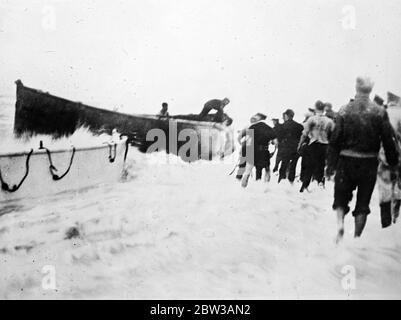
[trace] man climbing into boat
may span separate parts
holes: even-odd
[[[200,120],[205,119],[211,110],[216,110],[216,112],[214,116],[214,121],[217,122],[223,122],[224,120],[224,107],[230,103],[230,100],[227,98],[222,99],[224,100],[214,99],[210,100],[206,102],[200,114],[199,115]]]

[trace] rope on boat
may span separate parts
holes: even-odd
[[[138,130],[134,130],[126,133],[120,134],[126,136],[127,136],[128,141],[131,146],[135,146],[140,148],[140,147],[144,145],[145,139],[143,136],[142,138]]]
[[[26,171],[22,179],[18,185],[14,185],[11,189],[9,186],[3,179],[1,172],[1,169],[0,172],[0,177],[1,187],[3,191],[10,192],[10,193],[15,192],[20,188],[27,177],[29,173],[29,161],[31,156],[33,152],[33,149],[31,149],[27,156],[25,165],[26,167]]]
[[[109,144],[109,162],[112,163],[115,161],[117,153],[117,143],[113,143],[115,144]],[[114,156],[113,154],[114,152]]]
[[[51,174],[54,181],[57,181],[63,179],[69,172],[71,168],[76,150],[74,146],[72,149],[72,153],[69,165],[66,171],[60,176],[55,173],[57,171],[58,171],[56,167],[53,164],[51,156],[51,153],[49,149],[43,146],[43,142],[41,140],[39,149],[42,149],[46,151],[49,161],[50,164],[49,169]]]
[[[130,142],[129,144],[129,142],[128,135],[124,134],[120,134],[120,139],[124,136],[128,137],[127,138],[125,142],[126,150],[125,148],[124,157],[124,162],[126,161],[129,147]]]

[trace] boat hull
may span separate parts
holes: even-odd
[[[17,136],[35,134],[48,134],[58,137],[71,135],[80,127],[85,127],[95,133],[105,132],[110,134],[114,128],[121,133],[126,134],[133,143],[138,146],[142,152],[154,151],[153,147],[157,139],[152,139],[155,130],[163,133],[166,139],[164,145],[159,144],[157,151],[164,150],[168,152],[180,155],[184,160],[193,161],[200,159],[210,160],[217,157],[223,157],[230,154],[234,151],[234,137],[232,127],[219,123],[203,121],[195,121],[179,119],[172,117],[168,118],[151,115],[131,115],[93,107],[59,97],[34,89],[26,87],[18,79],[17,83],[17,96],[14,127],[14,132]],[[179,150],[189,142],[197,145],[192,147],[184,154]]]
[[[122,175],[128,150],[128,145],[124,139],[116,143],[106,144],[88,148],[76,148],[73,156],[73,149],[67,150],[49,150],[52,163],[57,170],[50,170],[50,165],[49,156],[46,150],[42,149],[35,150],[30,154],[27,152],[8,154],[0,154],[0,164],[1,176],[3,184],[0,190],[0,202],[13,200],[39,197],[54,194],[71,190],[76,190],[103,183],[110,183],[118,181]],[[70,169],[65,176],[58,180],[53,180],[52,171],[60,178],[67,170],[71,162]],[[26,177],[17,191],[13,192],[7,190],[19,185],[26,173]]]

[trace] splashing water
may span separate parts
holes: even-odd
[[[352,238],[352,218],[347,216],[345,241],[337,247],[334,243],[336,224],[331,208],[333,185],[329,182],[326,190],[316,188],[309,194],[300,194],[297,187],[273,181],[268,185],[251,181],[247,189],[242,189],[232,176],[227,175],[233,164],[214,162],[185,163],[180,161],[163,162],[164,153],[143,154],[131,149],[129,153],[127,179],[122,183],[108,184],[36,199],[8,203],[0,208],[0,298],[68,298],[196,299],[263,298],[401,298],[401,231],[399,223],[386,230],[380,230],[379,204],[376,192],[371,204],[372,211],[363,237],[357,241]],[[48,285],[49,276],[54,276],[54,287]]]
[[[111,140],[111,136],[107,134],[94,135],[88,128],[82,127],[76,130],[73,135],[56,139],[48,135],[41,135],[39,134],[31,136],[22,136],[18,138],[8,135],[0,141],[0,151],[9,153],[25,151],[34,148],[34,149],[38,148],[41,141],[47,147],[53,149],[70,149],[72,145],[77,148],[88,147],[96,145],[102,145],[103,143]]]

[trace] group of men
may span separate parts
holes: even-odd
[[[368,78],[358,77],[356,81],[356,95],[335,114],[331,104],[317,101],[313,109],[308,109],[303,125],[294,120],[294,111],[288,108],[283,114],[283,124],[277,119],[273,119],[273,128],[266,123],[267,115],[258,113],[251,117],[249,126],[239,133],[238,140],[242,147],[236,177],[243,187],[247,186],[254,167],[256,172],[256,180],[261,180],[265,170],[265,181],[271,181],[270,160],[277,149],[276,161],[272,172],[278,172],[278,182],[287,179],[292,185],[295,180],[298,160],[302,157],[300,177],[302,184],[300,192],[307,190],[313,178],[319,186],[324,187],[326,178],[331,178],[334,174],[334,197],[333,208],[336,212],[338,224],[337,241],[341,240],[344,234],[344,218],[350,210],[349,205],[353,196],[353,192],[357,189],[355,209],[352,213],[355,219],[355,238],[362,235],[370,210],[370,201],[377,180],[380,197],[380,207],[382,227],[387,227],[396,222],[400,212],[401,202],[401,98],[389,93],[388,104],[384,106],[384,100],[376,95],[373,101],[369,99],[374,83]],[[207,102],[196,119],[201,120],[209,119],[209,112],[214,109],[216,113],[212,117],[213,121],[223,122],[225,118],[224,108],[230,101],[227,97],[221,100],[214,99]],[[159,115],[168,117],[168,105],[164,102]],[[276,148],[271,153],[271,146]]]
[[[334,174],[334,197],[333,210],[337,212],[338,222],[337,242],[341,240],[344,234],[344,217],[350,211],[349,204],[353,196],[353,192],[357,190],[355,209],[352,213],[355,219],[355,237],[361,236],[370,212],[370,201],[377,179],[379,189],[382,227],[387,227],[396,222],[401,206],[401,171],[400,167],[401,115],[401,105],[400,98],[394,95],[388,106],[384,106],[382,98],[376,97],[373,102],[370,98],[374,83],[368,78],[358,77],[356,83],[356,96],[340,109],[337,115],[333,110],[331,104],[317,101],[314,109],[310,109],[303,125],[294,121],[294,113],[290,108],[283,113],[283,124],[275,118],[273,128],[265,123],[266,115],[259,113],[252,117],[250,126],[239,133],[238,141],[242,144],[240,159],[236,178],[240,180],[243,187],[247,186],[254,166],[256,170],[256,180],[260,180],[264,169],[266,182],[270,180],[270,160],[274,152],[270,151],[272,144],[277,150],[276,161],[273,171],[278,171],[278,183],[287,178],[292,185],[295,180],[298,159],[302,157],[300,179],[302,183],[300,192],[307,191],[312,179],[324,188],[325,178],[331,178]]]
[[[269,150],[269,145],[272,144],[276,146],[277,152],[275,164],[272,172],[278,172],[278,182],[287,179],[292,185],[296,177],[296,170],[299,159],[302,157],[301,171],[300,179],[302,182],[301,193],[308,189],[310,183],[313,177],[320,185],[324,185],[324,173],[326,162],[326,155],[329,142],[329,138],[334,129],[334,122],[330,117],[326,115],[326,104],[317,101],[313,113],[309,114],[302,125],[294,120],[295,112],[288,108],[283,114],[283,124],[279,123],[278,119],[273,119],[273,129],[263,121],[267,118],[264,114],[258,113],[251,118],[251,126],[241,131],[237,140],[242,144],[242,155],[237,174],[237,179],[242,180],[243,187],[246,187],[253,167],[250,157],[254,158],[254,165],[256,169],[256,179],[260,181],[262,169],[265,169],[266,175],[266,180],[270,180],[270,159],[272,155]],[[260,153],[260,150],[265,150],[264,154]],[[249,170],[245,170],[247,162]],[[254,137],[254,140],[250,137],[251,133]]]

